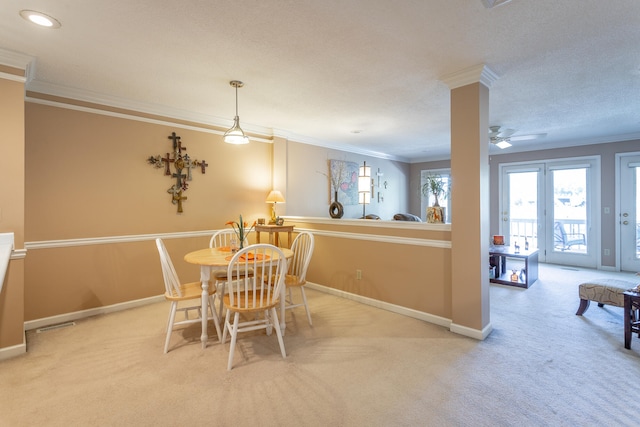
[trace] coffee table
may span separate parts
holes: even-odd
[[[530,287],[538,278],[538,249],[515,251],[514,247],[499,245],[491,245],[489,249],[490,263],[492,266],[496,266],[496,277],[490,279],[490,283],[494,283],[525,288]],[[521,277],[521,269],[517,268],[517,280],[511,280],[512,271],[508,266],[508,260],[511,258],[524,260],[524,277]]]

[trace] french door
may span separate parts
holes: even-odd
[[[599,158],[582,158],[563,161],[546,161],[527,164],[503,165],[501,175],[501,234],[505,235],[505,244],[539,249],[539,260],[545,262],[595,268],[598,260],[597,220],[598,192]]]
[[[618,160],[619,182],[620,194],[618,198],[619,202],[619,222],[617,223],[621,271],[640,271],[640,158],[640,154],[633,155],[620,155]]]
[[[544,189],[544,164],[527,164],[503,167],[501,183],[502,188],[501,192],[502,196],[500,215],[501,228],[500,232],[505,238],[505,245],[513,246],[518,245],[522,248],[528,247],[532,249],[545,247],[544,222],[539,220],[544,217]],[[539,261],[544,261],[544,254],[542,250],[539,256]]]

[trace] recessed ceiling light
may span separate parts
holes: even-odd
[[[40,26],[51,28],[60,28],[61,24],[58,20],[50,16],[40,12],[29,10],[21,10],[20,14],[24,19],[29,21]]]
[[[352,130],[351,133],[354,134],[358,134],[362,132],[362,130],[356,129],[357,130]]]

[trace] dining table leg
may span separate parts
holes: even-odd
[[[207,344],[208,336],[207,325],[208,327],[208,289],[210,277],[210,267],[202,265],[201,268],[201,284],[202,288],[201,305],[201,338],[202,348],[205,349]],[[213,306],[211,310],[216,310]]]

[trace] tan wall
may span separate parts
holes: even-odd
[[[20,250],[24,248],[24,170],[25,165],[24,150],[24,110],[23,106],[24,90],[24,83],[17,81],[0,79],[0,121],[2,132],[2,136],[0,144],[2,151],[0,158],[0,232],[14,232],[14,248]],[[24,259],[14,259],[10,261],[0,299],[0,348],[16,346],[23,343],[24,291]],[[6,67],[0,71],[16,73],[13,70]]]
[[[26,103],[27,127],[26,212],[27,240],[32,247],[26,260],[25,287],[25,320],[34,320],[158,295],[163,292],[161,274],[152,237],[135,241],[136,236],[180,232],[196,234],[202,231],[224,228],[224,223],[242,212],[248,220],[268,216],[270,206],[263,201],[272,186],[286,186],[285,194],[292,203],[300,198],[295,191],[305,178],[292,176],[290,166],[308,163],[310,146],[276,138],[276,149],[269,143],[252,143],[247,146],[233,146],[222,143],[220,135],[167,125],[131,120],[35,103]],[[443,317],[450,316],[450,262],[448,249],[385,242],[385,236],[449,241],[450,232],[385,229],[372,230],[350,225],[332,228],[333,232],[362,233],[383,237],[370,240],[346,239],[320,235],[309,278],[317,283]],[[182,214],[178,214],[166,191],[174,182],[146,162],[147,157],[171,151],[168,136],[173,131],[179,134],[191,157],[207,160],[210,165],[205,174],[194,171]],[[185,264],[182,260],[183,254],[207,245],[207,237],[191,237],[165,240],[182,281],[198,279],[198,267]],[[327,188],[328,178],[312,171],[310,175],[319,175],[324,194],[320,196],[328,214]],[[388,162],[384,177],[405,176],[405,166],[399,165],[400,172],[392,172],[394,162]],[[354,282],[356,266],[363,271],[363,280]],[[327,153],[323,153],[322,165],[326,166]],[[116,238],[115,244],[104,240]]]
[[[271,144],[255,142],[242,146],[224,144],[220,135],[170,125],[151,123],[32,103],[26,103],[26,240],[31,244],[25,264],[25,321],[118,303],[163,293],[158,257],[153,241],[90,244],[76,247],[64,247],[65,242],[55,241],[71,239],[96,239],[125,235],[125,240],[140,235],[222,229],[226,223],[242,214],[250,221],[269,215],[269,207],[264,201],[271,187]],[[179,134],[190,157],[206,160],[209,165],[205,174],[195,169],[187,191],[182,213],[178,213],[167,191],[174,181],[146,162],[147,157],[173,151],[168,137],[172,132]],[[198,278],[198,267],[184,265],[182,257],[187,251],[206,246],[207,238],[184,238],[167,244],[177,269],[190,277],[180,277],[184,281]],[[44,248],[43,243],[54,247]]]
[[[385,221],[375,221],[375,226],[357,226],[358,219],[346,224],[321,224],[298,219],[290,221],[298,227],[314,232],[316,245],[307,278],[311,282],[339,290],[408,308],[447,319],[451,319],[451,266],[450,231],[428,230],[425,225],[404,229],[399,229]],[[356,270],[362,270],[362,279],[357,279]],[[429,240],[433,245],[424,244]]]

